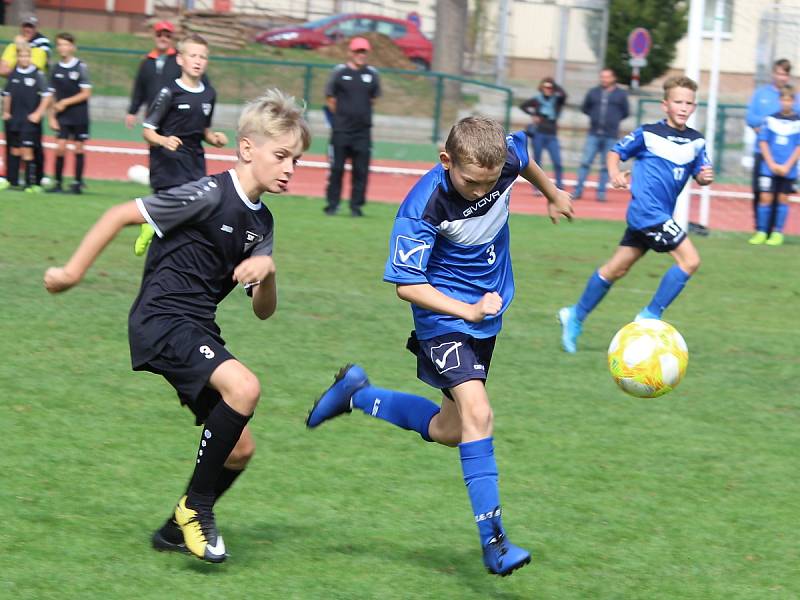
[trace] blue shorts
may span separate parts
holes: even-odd
[[[496,340],[496,335],[489,338],[476,338],[464,333],[454,332],[426,340],[419,340],[416,336],[416,332],[412,330],[406,346],[417,358],[417,375],[420,380],[442,391],[450,398],[449,389],[467,381],[476,379],[486,381]]]
[[[635,247],[646,251],[650,249],[660,253],[674,251],[686,238],[686,232],[676,223],[671,219],[660,224],[640,229],[627,228],[619,244],[620,246]]]
[[[780,176],[767,176],[761,175],[758,179],[758,187],[760,192],[768,193],[789,194],[794,192],[794,179],[791,179]]]

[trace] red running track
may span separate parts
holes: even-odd
[[[126,180],[129,167],[135,164],[146,165],[148,161],[145,144],[93,140],[87,143],[86,178],[113,180]],[[753,223],[752,201],[749,197],[743,198],[722,195],[711,197],[709,227],[715,230],[738,231],[751,231]],[[370,202],[400,203],[419,177],[418,173],[404,173],[372,172],[369,179],[368,198]],[[628,192],[609,189],[606,203],[597,202],[592,188],[588,188],[581,200],[575,202],[576,218],[600,219],[623,221],[629,197]],[[308,166],[300,165],[290,183],[289,192],[293,194],[324,198],[327,175],[327,158],[323,156],[305,156]],[[511,210],[516,213],[546,215],[545,198],[534,196],[532,187],[521,181],[515,187],[512,197]],[[233,165],[234,151],[227,149],[207,149],[208,173],[223,171]],[[434,163],[415,163],[387,160],[372,161],[372,168],[390,167],[411,170],[427,170]],[[793,205],[785,229],[786,234],[800,234],[800,207]],[[730,192],[749,196],[748,186],[712,185],[714,192]],[[699,222],[699,196],[693,196],[690,221]],[[68,158],[64,173],[72,173],[72,160]],[[344,192],[349,191],[349,173],[345,175]],[[48,150],[47,165],[53,164]]]

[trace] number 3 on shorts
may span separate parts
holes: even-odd
[[[206,359],[210,359],[214,358],[215,354],[213,350],[207,345],[204,345],[199,347],[199,351],[203,354]]]

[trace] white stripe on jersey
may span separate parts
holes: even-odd
[[[503,193],[495,200],[494,206],[485,214],[479,217],[470,217],[453,221],[443,221],[438,227],[438,232],[451,242],[468,246],[485,244],[494,239],[508,220],[509,212],[508,207],[510,199],[511,185],[509,185]]]
[[[800,133],[800,119],[795,119],[791,120],[778,118],[770,115],[766,120],[766,124],[768,129],[776,134],[788,137]]]
[[[648,151],[660,158],[668,160],[677,165],[684,165],[692,162],[705,146],[705,141],[702,137],[687,143],[679,144],[657,134],[649,131],[644,131],[643,134],[645,145]]]

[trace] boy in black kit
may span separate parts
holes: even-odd
[[[91,85],[86,64],[75,57],[75,37],[68,33],[61,33],[56,36],[56,49],[61,59],[52,70],[50,81],[51,102],[49,123],[51,128],[57,132],[57,141],[55,171],[55,185],[47,192],[63,193],[63,171],[67,140],[73,140],[75,148],[75,180],[70,187],[71,193],[80,194],[83,188],[84,155],[83,148],[84,142],[89,139],[89,119],[88,100],[91,94]]]
[[[4,98],[3,117],[6,124],[6,141],[10,148],[5,187],[18,185],[20,160],[24,166],[25,192],[39,193],[43,190],[37,183],[37,165],[34,159],[34,150],[37,144],[41,142],[41,121],[47,103],[49,94],[44,76],[31,62],[31,48],[27,42],[17,42],[17,63],[15,68],[9,75],[7,84],[3,93]]]
[[[228,140],[224,133],[210,130],[217,93],[210,84],[204,84],[202,80],[208,64],[208,44],[200,35],[190,35],[179,42],[177,59],[182,71],[181,77],[168,83],[159,92],[149,109],[143,124],[143,136],[150,145],[150,185],[154,192],[165,190],[197,179],[206,175],[206,168],[203,141],[217,147],[225,146]],[[154,235],[153,228],[148,224],[144,224],[133,249],[137,256],[143,255]]]
[[[237,130],[237,165],[228,171],[110,208],[94,226],[64,267],[48,269],[44,277],[45,288],[52,293],[62,292],[78,284],[102,250],[124,226],[150,222],[158,236],[147,256],[141,287],[129,315],[129,338],[133,369],[160,373],[175,388],[182,403],[188,405],[203,428],[191,482],[167,522],[151,538],[155,549],[188,552],[208,562],[222,562],[227,557],[223,540],[217,531],[213,509],[215,501],[231,486],[250,460],[255,448],[248,424],[260,397],[260,385],[255,375],[228,351],[215,320],[216,307],[240,282],[252,300],[252,308],[258,319],[267,319],[275,312],[277,301],[273,244],[273,217],[261,200],[263,192],[284,193],[299,158],[310,142],[310,131],[296,102],[276,89],[245,106]]]

